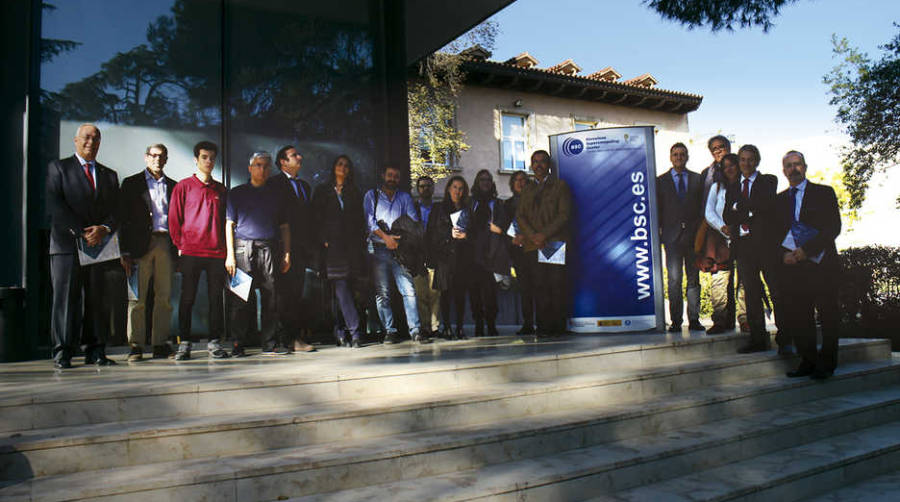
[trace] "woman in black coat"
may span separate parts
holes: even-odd
[[[510,223],[504,205],[497,197],[497,191],[491,174],[487,169],[477,172],[471,191],[471,218],[467,236],[473,251],[473,261],[470,276],[469,291],[472,314],[475,322],[475,336],[483,336],[486,323],[488,336],[497,336],[496,321],[498,310],[496,274],[507,277],[510,273],[509,253],[506,232]]]
[[[523,324],[517,334],[522,335],[534,334],[534,315],[535,309],[533,272],[523,249],[524,237],[518,230],[514,217],[508,232],[509,244],[509,253],[516,275],[521,297],[521,309],[523,317]],[[518,171],[512,175],[509,181],[509,186],[513,196],[503,202],[507,215],[515,216],[521,194],[524,189],[531,181],[525,171]]]
[[[469,282],[468,278],[472,260],[471,249],[466,240],[466,232],[470,215],[468,205],[468,187],[463,177],[454,175],[448,182],[442,201],[434,205],[430,214],[426,231],[427,257],[428,267],[435,270],[432,288],[441,291],[440,303],[444,337],[452,339],[467,339],[462,327],[464,316],[465,297]],[[451,332],[450,305],[451,297],[454,302],[456,313],[456,330]]]
[[[323,259],[323,270],[334,289],[334,293],[344,319],[344,327],[336,326],[335,333],[338,343],[344,346],[359,347],[360,341],[359,317],[355,304],[350,281],[362,278],[364,273],[365,243],[366,231],[362,200],[362,195],[353,182],[352,161],[345,155],[340,155],[334,160],[331,180],[316,187],[313,197],[313,213],[319,229],[318,237]],[[347,331],[351,337],[348,341]]]

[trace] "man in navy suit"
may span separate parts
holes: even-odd
[[[127,335],[131,350],[128,361],[141,361],[145,340],[147,298],[151,278],[154,286],[151,338],[153,358],[165,358],[174,351],[168,343],[171,322],[172,308],[170,299],[175,260],[177,254],[168,232],[168,210],[173,190],[176,182],[164,174],[163,170],[167,162],[167,147],[161,144],[147,146],[144,157],[146,169],[125,179],[121,188],[121,221],[120,244],[122,255],[121,262],[127,276],[131,275],[133,266],[138,265],[138,300],[129,300]]]
[[[835,192],[830,186],[813,183],[806,179],[807,164],[802,153],[790,150],[783,158],[783,172],[791,187],[777,195],[776,203],[778,220],[777,235],[780,240],[780,275],[785,326],[793,335],[801,360],[799,368],[787,373],[789,377],[811,376],[816,379],[825,379],[832,375],[837,365],[839,318],[838,285],[840,274],[840,265],[834,240],[841,232],[841,220]],[[822,331],[822,349],[817,351],[815,311],[818,311]]]
[[[741,147],[738,151],[740,175],[739,181],[727,188],[723,219],[731,228],[736,255],[739,278],[744,287],[747,317],[751,332],[749,342],[738,349],[739,354],[769,350],[769,335],[766,328],[763,306],[764,289],[760,274],[764,275],[774,304],[776,325],[779,320],[779,300],[775,275],[775,200],[778,181],[775,175],[758,173],[757,168],[760,162],[760,154],[756,146],[747,144]],[[790,351],[786,335],[780,331],[776,338],[780,354]]]
[[[682,290],[683,274],[687,274],[687,286],[689,331],[706,331],[699,321],[700,305],[700,292],[699,273],[695,263],[693,247],[697,229],[704,216],[701,201],[703,190],[703,181],[698,173],[685,169],[688,158],[688,148],[682,143],[675,143],[670,149],[671,169],[657,177],[657,196],[661,241],[665,247],[666,267],[668,276],[667,287],[671,325],[668,330],[672,332],[681,332],[682,328],[684,306]]]
[[[52,288],[51,325],[54,364],[57,369],[71,368],[71,359],[77,350],[79,341],[85,346],[85,364],[112,365],[116,363],[105,356],[105,344],[108,336],[111,311],[109,302],[103,302],[103,285],[105,272],[113,261],[83,266],[78,261],[76,240],[83,238],[89,246],[98,245],[102,239],[116,230],[119,187],[117,173],[95,161],[101,139],[100,130],[92,124],[82,124],[74,136],[75,156],[53,161],[48,165],[46,202],[51,224],[50,245],[50,273]]]

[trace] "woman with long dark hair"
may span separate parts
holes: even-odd
[[[313,195],[313,214],[320,230],[318,236],[322,254],[323,271],[334,290],[334,294],[344,320],[344,326],[335,326],[335,334],[338,343],[344,346],[360,347],[359,317],[352,290],[352,281],[359,279],[363,276],[364,268],[366,230],[361,193],[353,181],[353,163],[347,155],[339,155],[333,162],[330,180],[317,186]]]
[[[534,283],[533,272],[523,248],[524,238],[513,217],[507,234],[510,238],[508,247],[512,265],[515,270],[517,284],[520,294],[523,323],[517,334],[522,335],[530,335],[535,333],[534,315],[535,311]],[[524,171],[517,171],[510,177],[509,184],[512,195],[509,199],[505,200],[503,204],[507,215],[514,216],[517,210],[521,194],[525,187],[532,182]]]
[[[470,216],[468,204],[468,185],[462,176],[453,176],[448,181],[442,201],[434,205],[428,221],[426,232],[426,242],[428,247],[429,267],[435,269],[432,287],[442,292],[440,300],[443,336],[450,339],[467,339],[463,327],[465,297],[469,281],[469,271],[472,259],[470,247],[467,242],[467,232]],[[456,321],[456,331],[451,331],[450,305],[451,298],[455,305]]]
[[[471,310],[475,324],[475,336],[484,336],[486,326],[488,336],[497,336],[496,319],[498,311],[496,274],[509,275],[509,257],[505,233],[509,224],[504,206],[497,197],[497,190],[490,171],[483,169],[476,174],[471,191],[471,222],[469,226],[469,240],[472,246],[473,258],[469,288]]]

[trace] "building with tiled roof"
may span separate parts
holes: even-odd
[[[502,196],[509,196],[507,177],[517,170],[527,169],[531,152],[540,149],[548,149],[550,135],[582,129],[637,125],[654,125],[656,132],[656,160],[659,171],[669,168],[668,145],[689,139],[688,114],[700,106],[702,99],[700,95],[660,88],[658,80],[648,73],[622,80],[623,76],[610,66],[593,71],[583,68],[570,58],[546,68],[527,51],[502,61],[492,60],[490,51],[478,46],[463,51],[466,82],[459,98],[456,119],[458,128],[466,134],[465,141],[470,147],[450,163],[449,167],[471,181],[478,170],[486,168],[492,171]],[[440,182],[437,191],[443,191]]]

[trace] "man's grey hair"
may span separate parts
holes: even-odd
[[[801,152],[794,150],[790,150],[783,156],[782,161],[783,162],[788,156],[795,155],[799,156],[804,166],[808,165],[807,164],[804,156]]]
[[[263,151],[254,152],[249,156],[248,165],[251,165],[257,158],[266,159],[271,165],[272,161],[272,157],[270,153]]]
[[[163,157],[167,157],[168,152],[167,148],[164,144],[160,143],[155,143],[157,144],[152,144],[146,147],[145,151],[145,155],[149,155],[151,149],[156,148],[160,150],[161,150]]]

